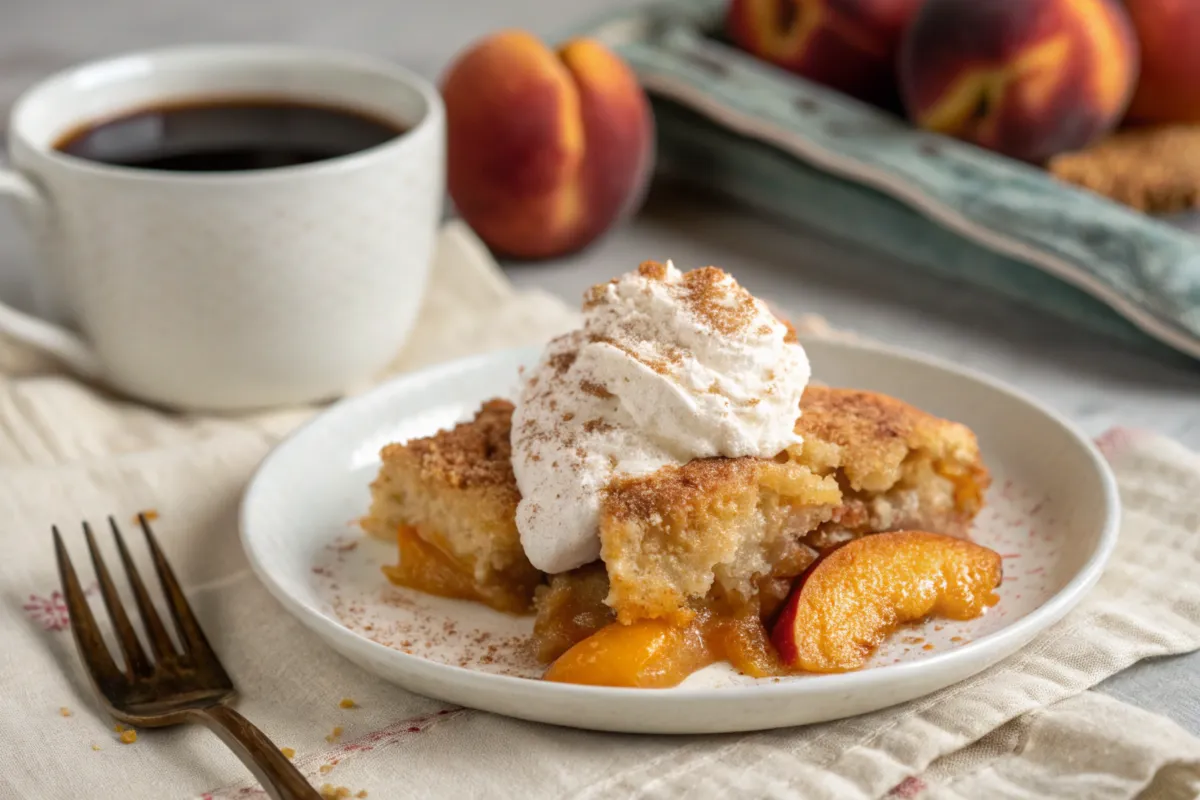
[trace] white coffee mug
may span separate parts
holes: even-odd
[[[415,320],[432,258],[444,187],[444,112],[438,92],[424,80],[389,62],[351,54],[274,44],[180,47],[123,56],[68,69],[25,92],[12,109],[9,131],[11,171],[0,171],[0,190],[17,198],[40,246],[34,286],[41,319],[0,306],[0,329],[56,355],[73,369],[132,395],[161,405],[196,410],[244,410],[328,399],[373,376],[397,353]],[[233,172],[176,172],[108,165],[59,152],[54,145],[67,131],[166,102],[228,98],[286,100],[331,105],[377,117],[407,131],[380,145],[353,154],[296,166]]]

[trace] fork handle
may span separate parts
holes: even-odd
[[[275,744],[257,727],[231,707],[219,705],[190,711],[192,718],[212,730],[240,759],[255,776],[272,800],[322,800],[320,795]]]

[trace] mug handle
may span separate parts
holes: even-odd
[[[81,338],[69,330],[26,313],[0,302],[0,331],[19,341],[36,348],[55,357],[76,373],[85,378],[98,378],[102,370],[99,360],[92,348]],[[34,184],[18,172],[0,168],[0,195],[10,195],[26,208],[35,225],[44,225],[48,212],[48,202]]]

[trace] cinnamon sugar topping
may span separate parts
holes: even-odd
[[[651,280],[664,281],[667,277],[668,273],[666,265],[659,262],[648,260],[640,264],[638,268],[638,272],[641,276]]]
[[[580,382],[580,389],[585,393],[597,398],[604,399],[612,398],[614,395],[610,392],[602,385],[592,381],[585,380]]]
[[[686,307],[702,322],[721,334],[730,335],[745,329],[757,316],[758,312],[753,296],[735,283],[722,271],[714,267],[705,267],[684,273],[682,281],[682,298]],[[766,330],[765,336],[771,333],[771,326],[764,326]]]
[[[445,481],[455,488],[482,486],[516,486],[512,471],[510,430],[513,406],[508,400],[493,399],[484,404],[476,419],[472,423],[462,424],[429,437],[415,440],[403,445],[390,445],[383,450],[383,458],[386,462],[392,449],[397,453],[404,449],[419,460],[423,473],[429,477]]]
[[[557,374],[561,374],[567,371],[574,363],[577,357],[577,351],[568,351],[555,354],[548,362],[552,370]]]
[[[691,461],[682,467],[669,466],[651,474],[634,478],[617,478],[608,485],[605,492],[607,513],[614,519],[650,520],[665,508],[679,508],[697,502],[697,498],[710,498],[719,490],[751,479],[757,467],[757,460],[750,458],[711,458]]]

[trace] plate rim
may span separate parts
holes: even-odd
[[[980,371],[905,348],[872,342],[851,341],[800,335],[801,344],[870,352],[938,369],[984,385],[1030,407],[1060,426],[1084,451],[1100,479],[1105,514],[1097,545],[1085,563],[1059,591],[1033,610],[1003,628],[973,640],[957,648],[909,662],[843,673],[805,676],[803,680],[716,687],[625,688],[550,682],[489,672],[438,662],[383,645],[359,634],[296,597],[276,581],[256,551],[249,532],[248,518],[266,473],[285,460],[289,450],[317,429],[376,400],[379,396],[401,391],[406,384],[424,382],[495,361],[537,356],[542,346],[507,348],[443,362],[391,378],[362,393],[339,400],[290,432],[260,460],[243,492],[238,509],[239,538],[251,568],[262,585],[291,614],[343,657],[348,657],[329,641],[334,636],[377,656],[395,659],[410,673],[445,674],[447,685],[468,680],[480,691],[513,693],[534,690],[550,701],[557,698],[581,701],[635,699],[651,703],[750,699],[769,693],[782,701],[812,695],[878,688],[875,684],[919,678],[922,673],[949,670],[964,662],[986,662],[984,667],[966,670],[967,678],[1014,654],[1072,610],[1097,583],[1115,548],[1119,534],[1121,507],[1115,476],[1095,443],[1070,420],[1021,390]]]

